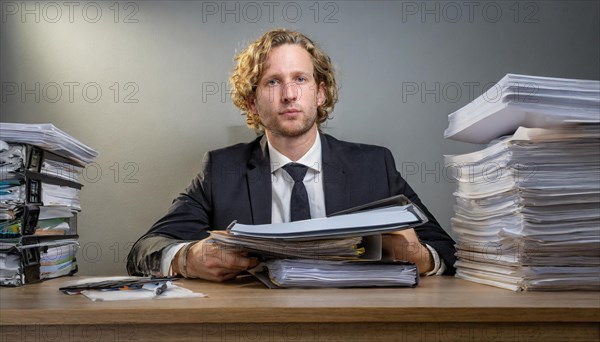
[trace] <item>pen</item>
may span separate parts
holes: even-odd
[[[164,292],[167,288],[167,282],[164,282],[162,285],[158,286],[154,289],[154,295],[155,297],[158,296]]]

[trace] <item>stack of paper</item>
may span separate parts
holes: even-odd
[[[210,237],[222,245],[235,249],[242,248],[247,251],[261,255],[265,257],[292,257],[314,259],[354,259],[359,258],[365,254],[365,249],[362,243],[362,237],[352,237],[336,239],[313,240],[305,241],[297,241],[293,242],[279,239],[270,239],[252,238],[240,236],[235,236],[222,231],[211,231]]]
[[[401,195],[348,210],[329,217],[278,224],[252,225],[232,224],[227,232],[217,231],[210,232],[214,242],[230,248],[240,249],[261,257],[265,262],[253,274],[269,287],[335,287],[394,286],[414,286],[417,282],[418,273],[415,265],[382,262],[382,243],[381,234],[420,225],[428,221],[426,216],[404,196]]]
[[[63,131],[50,124],[32,124],[10,123],[0,123],[0,140],[11,142],[16,142],[38,146],[44,149],[77,161],[84,165],[91,162],[96,158],[98,153],[94,150]]]
[[[75,257],[79,244],[76,242],[71,242],[63,245],[53,246],[48,247],[42,250],[40,254],[40,279],[50,279],[75,273],[77,270],[77,265]]]
[[[0,252],[0,284],[7,286],[19,286],[23,284],[24,279],[22,268],[21,255],[17,254]]]
[[[51,125],[36,125],[0,123],[0,161],[0,256],[10,272],[0,275],[0,285],[18,286],[22,284],[74,273],[78,270],[75,259],[75,251],[77,247],[77,215],[81,209],[79,197],[82,185],[78,182],[86,161],[91,161],[97,153],[70,136]]]
[[[36,235],[77,235],[77,212],[72,211],[70,207],[61,207],[41,206],[37,226],[34,233]]]
[[[500,136],[513,133],[519,126],[543,128],[552,127],[567,123],[600,123],[600,116],[597,111],[600,106],[600,82],[596,81],[542,77],[523,75],[507,74],[494,86],[469,104],[449,115],[449,125],[445,132],[445,138],[473,143],[487,143]]]
[[[416,266],[412,264],[397,263],[391,262],[386,263],[382,262],[340,262],[321,260],[299,259],[279,259],[266,262],[251,272],[270,288],[287,287],[412,287],[418,284],[418,274]]]
[[[457,277],[514,290],[581,290],[598,289],[600,285],[600,152],[600,124],[564,124],[550,128],[519,128],[510,136],[494,140],[486,149],[472,153],[446,157],[447,167],[455,172],[457,183],[455,214],[451,224],[457,236]],[[576,110],[579,99],[570,100],[571,90],[562,91],[557,87],[554,97],[561,97]],[[595,108],[595,117],[600,118],[600,106]],[[557,104],[555,111],[561,114],[564,108]],[[593,113],[592,109],[580,104],[582,109]],[[492,140],[489,135],[484,140]]]
[[[29,145],[18,143],[10,143],[0,140],[0,172],[7,174],[17,172],[25,168],[28,154],[32,153],[27,149],[35,145]],[[39,172],[42,174],[66,180],[77,182],[82,174],[84,168],[75,160],[66,160],[62,158],[55,158],[55,160],[48,158],[42,161],[41,167]]]

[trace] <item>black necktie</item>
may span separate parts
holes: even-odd
[[[307,166],[296,163],[289,163],[283,166],[283,168],[291,177],[295,181],[292,189],[290,207],[291,221],[311,219],[309,205],[308,196],[303,180],[307,172]]]

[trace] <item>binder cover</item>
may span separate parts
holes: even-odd
[[[248,225],[232,223],[228,229],[232,234],[247,237],[280,239],[289,241],[296,240],[309,240],[328,239],[346,237],[376,235],[411,228],[426,223],[428,219],[417,206],[413,204],[403,195],[393,197],[346,210],[326,218],[319,218],[307,220],[276,224]]]

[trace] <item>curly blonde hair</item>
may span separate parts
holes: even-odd
[[[265,62],[273,48],[286,44],[296,44],[301,46],[310,54],[314,67],[314,76],[318,86],[323,81],[325,92],[325,102],[317,108],[317,122],[319,126],[329,118],[338,99],[338,92],[334,73],[334,69],[329,56],[324,53],[314,42],[300,32],[283,29],[275,29],[264,34],[235,57],[236,65],[229,80],[232,87],[231,95],[234,105],[240,109],[242,113],[246,115],[246,122],[249,127],[259,131],[264,130],[257,114],[253,114],[250,109],[249,102],[255,96],[256,86],[261,76]]]

